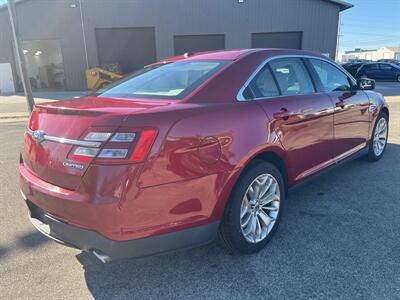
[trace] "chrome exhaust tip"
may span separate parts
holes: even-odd
[[[109,263],[111,260],[111,258],[103,253],[99,250],[95,250],[97,249],[93,250],[92,252],[101,262],[105,263]]]

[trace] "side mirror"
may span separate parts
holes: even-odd
[[[361,78],[357,80],[357,87],[361,90],[374,90],[375,88],[375,80],[367,78]]]

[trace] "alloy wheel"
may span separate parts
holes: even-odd
[[[382,153],[385,147],[387,140],[387,136],[388,130],[387,123],[386,119],[382,117],[383,118],[380,118],[376,126],[373,141],[373,146],[374,154],[379,157]]]
[[[254,243],[258,243],[265,239],[271,231],[275,223],[279,213],[280,203],[280,191],[278,181],[270,174],[261,174],[249,185],[243,198],[240,213],[240,222],[242,234],[248,242]]]

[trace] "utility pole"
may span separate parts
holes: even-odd
[[[14,46],[18,63],[18,66],[25,95],[29,112],[32,112],[34,105],[35,105],[34,100],[32,93],[32,90],[27,71],[25,58],[24,56],[20,38],[19,35],[17,23],[16,12],[14,0],[8,0],[8,8],[11,26],[13,37]]]
[[[337,35],[337,42],[336,49],[335,60],[338,61],[339,59],[339,49],[340,45],[341,31],[341,12],[339,12],[338,24]]]
[[[80,0],[78,0],[79,4],[80,15],[81,23],[82,32],[83,40],[84,49],[85,55],[86,65],[86,69],[90,68],[89,67],[88,56],[87,47],[86,36],[84,23],[83,18],[83,14],[82,1]]]

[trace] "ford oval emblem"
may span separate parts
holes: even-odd
[[[33,139],[39,143],[43,142],[45,138],[45,133],[43,131],[37,130],[35,131],[33,131],[32,136]]]

